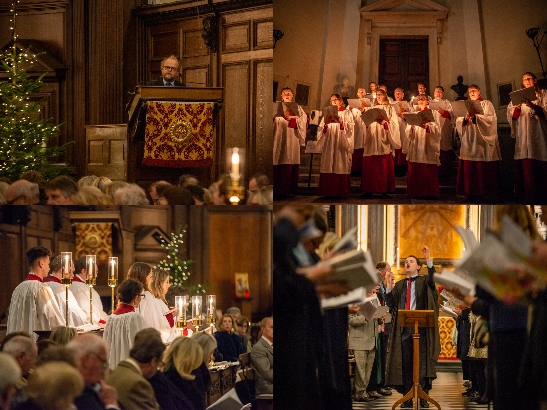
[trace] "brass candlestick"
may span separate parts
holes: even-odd
[[[66,296],[65,303],[65,324],[67,328],[69,325],[69,301],[68,303],[69,295],[69,287],[72,283],[72,279],[69,277],[63,277],[61,281],[62,284],[65,285]]]
[[[112,290],[111,303],[112,303],[111,307],[111,311],[114,312],[115,308],[115,293],[114,291],[117,284],[118,272],[118,257],[109,257],[108,268],[108,284]]]
[[[97,268],[96,255],[86,255],[86,283],[89,287],[90,291],[90,309],[89,313],[90,323],[93,324],[92,309],[93,311],[92,304],[92,294],[93,288],[96,284]]]
[[[65,287],[66,294],[65,303],[65,324],[67,328],[69,325],[69,310],[68,306],[69,292],[69,287],[72,283],[73,270],[72,261],[72,252],[61,252],[61,257],[62,277],[61,282]]]

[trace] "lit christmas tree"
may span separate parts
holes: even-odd
[[[169,242],[167,239],[160,236],[159,238],[161,245],[167,252],[166,258],[158,263],[159,267],[170,272],[171,284],[175,285],[179,285],[189,290],[190,294],[195,295],[202,293],[206,293],[206,287],[200,284],[196,286],[189,286],[188,282],[190,274],[189,266],[194,262],[191,260],[185,260],[180,257],[181,250],[180,249],[184,242],[186,231],[187,230],[183,229],[175,233],[171,233],[171,239]]]
[[[72,172],[72,168],[52,165],[49,160],[65,152],[67,144],[59,147],[47,147],[48,142],[53,140],[60,135],[60,125],[52,125],[52,119],[41,119],[41,110],[40,101],[36,101],[36,94],[40,92],[43,85],[43,75],[36,79],[31,79],[27,72],[36,60],[36,55],[28,51],[22,50],[17,47],[17,36],[15,30],[16,0],[12,5],[11,29],[13,33],[11,45],[7,50],[0,52],[0,77],[8,79],[0,81],[0,176],[7,177],[12,180],[17,180],[22,172],[29,170],[35,170],[41,172],[47,180],[61,174],[66,174]]]

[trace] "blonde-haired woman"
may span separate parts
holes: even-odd
[[[137,280],[143,285],[144,297],[141,301],[139,308],[139,312],[143,317],[148,327],[153,327],[162,333],[162,340],[167,341],[171,332],[171,328],[172,324],[166,316],[170,312],[165,304],[157,303],[162,301],[158,299],[150,292],[153,279],[153,271],[150,265],[144,262],[136,262],[128,269],[127,278],[131,278]],[[171,322],[173,320],[171,315]]]
[[[211,385],[211,379],[208,367],[209,363],[214,360],[214,352],[217,347],[217,342],[214,336],[209,333],[202,331],[193,334],[191,338],[197,342],[203,348],[203,360],[199,367],[193,373],[196,377],[195,381],[200,391],[207,392]]]
[[[63,346],[69,343],[73,339],[77,336],[77,330],[75,327],[59,326],[54,328],[51,333],[49,339],[59,345]]]
[[[164,375],[189,399],[196,410],[204,410],[206,407],[206,391],[202,390],[196,380],[195,372],[203,362],[203,350],[199,343],[192,338],[184,337],[179,337],[174,340],[167,350],[164,357]]]
[[[141,312],[150,327],[153,327],[160,331],[164,342],[170,341],[174,336],[174,315],[167,305],[166,298],[166,294],[170,286],[170,276],[168,271],[157,266],[152,269],[152,275],[149,284],[149,291],[150,299],[146,303],[144,310],[141,302]]]

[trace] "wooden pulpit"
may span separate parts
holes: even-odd
[[[212,181],[213,176],[219,173],[219,158],[223,158],[221,152],[223,145],[221,140],[222,136],[217,125],[219,112],[222,107],[223,99],[223,88],[195,88],[159,86],[137,86],[131,100],[127,106],[129,117],[127,137],[128,138],[127,175],[128,181],[137,183],[145,188],[153,181],[164,180],[175,183],[181,174],[192,174],[197,176],[203,186],[208,186]],[[150,143],[145,147],[145,135],[150,107],[154,105],[164,105],[169,108],[159,114],[159,120],[155,122],[155,130],[164,135],[162,144],[174,144],[173,151],[183,150],[188,141],[197,136],[201,131],[191,127],[196,126],[191,118],[186,121],[169,121],[169,116],[174,116],[179,104],[195,105],[200,104],[209,104],[213,107],[208,114],[211,118],[207,118],[206,123],[213,126],[212,137],[212,150],[209,154],[208,162],[193,160],[182,161],[178,158],[168,161],[160,159],[156,162],[145,155],[154,155],[155,149],[150,147]]]
[[[402,403],[407,400],[414,399],[413,405],[413,409],[417,410],[420,408],[419,399],[423,399],[431,403],[441,410],[440,405],[426,394],[423,390],[420,384],[420,369],[419,346],[420,342],[419,327],[435,327],[435,318],[433,310],[398,310],[398,323],[400,327],[414,327],[413,340],[413,388],[408,392],[392,406],[392,410],[394,410]]]

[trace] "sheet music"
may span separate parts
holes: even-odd
[[[387,115],[387,114],[384,109],[378,108],[370,108],[361,115],[361,118],[366,125],[367,126],[371,126],[369,125],[376,121],[388,120]]]
[[[511,99],[512,104],[515,105],[521,104],[523,101],[523,99],[527,99],[530,101],[535,101],[537,98],[534,87],[529,87],[527,88],[526,88],[510,92],[509,95]]]
[[[404,118],[407,122],[408,125],[420,126],[421,125],[428,122],[434,122],[433,112],[430,110],[425,110],[423,111],[419,111],[415,113],[403,113]]]
[[[363,98],[365,99],[348,99],[348,104],[351,110],[352,109],[357,109],[362,110],[365,108],[371,107],[372,103],[371,102],[368,98]]]

